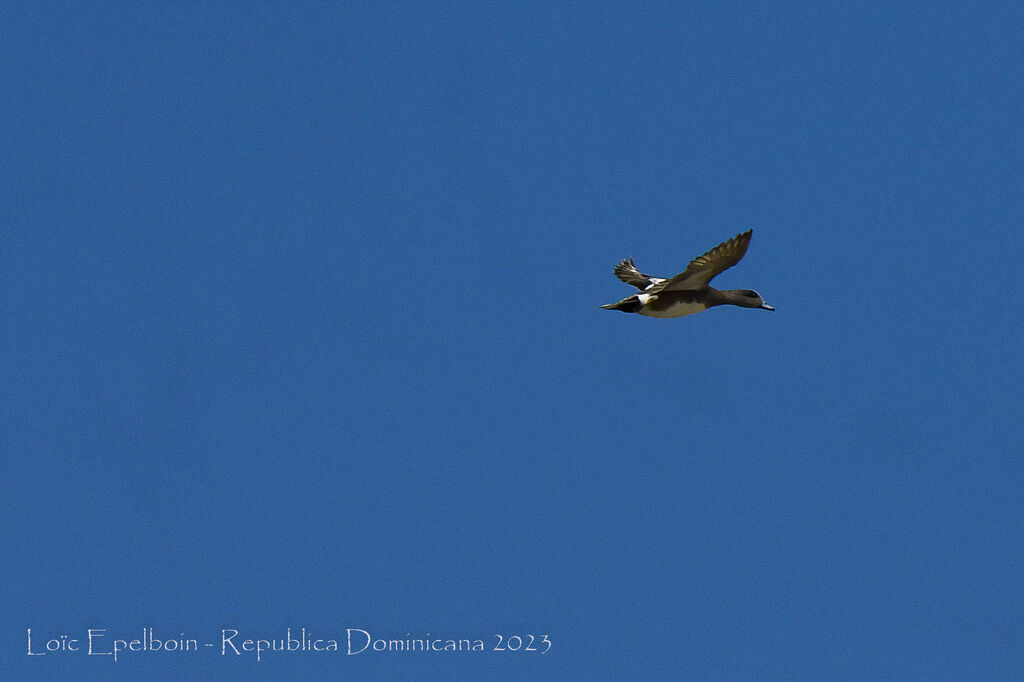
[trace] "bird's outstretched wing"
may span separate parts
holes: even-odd
[[[652,286],[664,283],[668,281],[667,279],[647,275],[640,272],[636,267],[631,257],[623,260],[615,266],[614,271],[615,276],[625,283],[635,287],[643,292]]]
[[[686,270],[672,278],[656,289],[656,291],[697,290],[705,288],[713,278],[730,267],[737,264],[745,254],[751,240],[752,230],[748,230],[722,243],[690,262]]]

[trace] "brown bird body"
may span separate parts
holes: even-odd
[[[739,262],[745,254],[751,240],[752,229],[722,243],[690,262],[686,270],[670,279],[645,275],[637,269],[631,258],[621,261],[614,269],[615,275],[623,282],[637,288],[639,292],[616,303],[600,306],[604,308],[653,317],[679,317],[699,312],[718,305],[732,305],[770,310],[775,309],[766,304],[757,292],[750,290],[719,290],[709,286],[709,282],[720,273]]]

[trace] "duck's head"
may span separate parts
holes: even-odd
[[[767,304],[756,291],[750,290],[729,290],[723,293],[726,293],[730,303],[738,306],[752,308],[757,308],[774,311],[774,307]]]

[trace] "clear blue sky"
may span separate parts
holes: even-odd
[[[12,4],[0,11],[0,149],[0,355],[3,578],[0,673],[3,679],[1004,679],[1024,677],[1024,327],[1018,293],[1024,259],[1024,11],[1018,3],[764,3],[464,3]],[[673,275],[704,250],[750,227],[755,233],[746,259],[714,284],[758,290],[777,312],[721,308],[683,319],[657,320],[598,309],[629,292],[610,271],[626,255],[652,274]],[[274,653],[220,656],[221,629],[238,629],[241,639],[282,639],[287,627],[342,641],[348,627],[383,638],[483,639],[487,652]],[[143,628],[218,644],[195,654],[27,655],[27,628],[42,640],[105,627],[107,639],[136,639]],[[492,652],[497,635],[548,635],[549,653]]]

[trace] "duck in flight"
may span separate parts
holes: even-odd
[[[717,275],[740,261],[748,248],[752,234],[751,229],[722,243],[691,261],[685,271],[670,279],[655,277],[643,274],[637,269],[631,258],[623,260],[614,267],[615,276],[625,283],[637,288],[640,292],[618,302],[601,306],[606,309],[663,318],[678,317],[700,312],[711,307],[725,304],[774,311],[773,307],[766,304],[757,292],[745,289],[729,290],[719,290],[709,286],[709,282]]]

